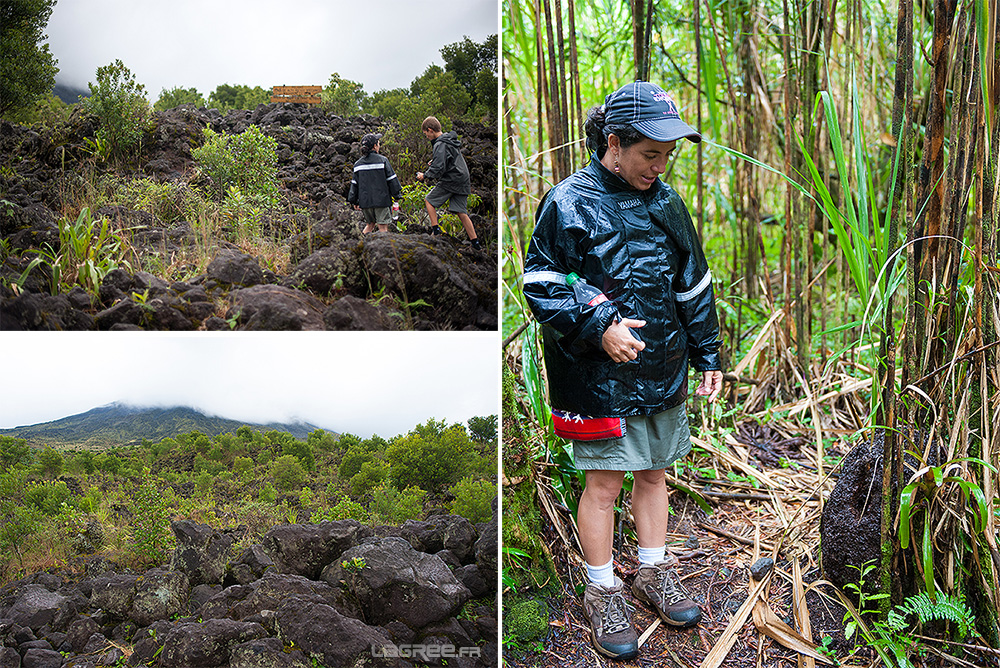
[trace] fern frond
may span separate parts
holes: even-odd
[[[906,618],[912,614],[916,615],[920,623],[925,623],[937,620],[945,620],[950,621],[958,625],[959,635],[962,639],[974,630],[975,617],[963,600],[957,596],[938,592],[935,601],[925,591],[908,598],[903,603],[897,606],[888,614],[886,624],[898,632],[906,627]]]

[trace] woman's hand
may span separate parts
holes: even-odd
[[[643,320],[624,318],[615,322],[602,334],[602,346],[615,363],[622,363],[634,360],[638,357],[638,353],[645,348],[645,343],[637,339],[631,332],[631,328],[641,328],[647,323]]]
[[[721,391],[722,385],[723,375],[722,371],[716,370],[703,372],[703,378],[701,384],[695,389],[695,394],[699,396],[707,396],[709,402],[713,402]]]

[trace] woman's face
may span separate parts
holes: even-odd
[[[608,137],[608,150],[605,157],[610,156],[610,165],[605,165],[615,172],[633,188],[639,190],[648,190],[665,170],[666,162],[676,146],[677,141],[661,142],[644,137],[641,141],[626,148],[621,148],[620,139],[613,134]],[[614,168],[617,159],[617,172]]]

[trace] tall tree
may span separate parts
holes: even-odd
[[[329,83],[322,91],[321,96],[325,107],[331,112],[340,116],[356,115],[360,112],[367,98],[362,84],[343,78],[336,72],[331,75]]]
[[[455,78],[467,91],[473,98],[473,103],[476,103],[477,81],[480,73],[492,73],[495,88],[497,65],[497,49],[498,43],[497,34],[488,36],[482,43],[475,42],[466,36],[462,41],[446,45],[440,51],[442,57],[445,62],[445,71],[454,74]]]
[[[0,6],[0,115],[5,115],[28,108],[38,99],[52,90],[58,70],[57,62],[50,52],[47,44],[39,43],[48,37],[43,34],[56,0],[5,0]]]
[[[205,98],[194,88],[185,89],[179,87],[175,87],[169,90],[162,90],[159,98],[154,105],[154,111],[163,111],[174,108],[183,104],[192,104],[198,107],[205,107]]]

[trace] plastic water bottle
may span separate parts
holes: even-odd
[[[575,273],[569,273],[566,278],[566,282],[573,290],[577,301],[592,306],[608,301],[608,297],[596,287],[590,285]]]
[[[400,207],[398,202],[392,202],[392,221],[399,221]]]

